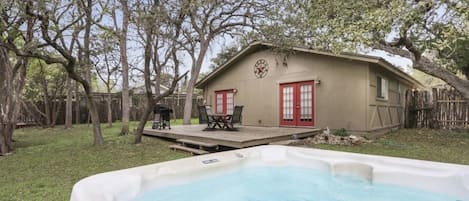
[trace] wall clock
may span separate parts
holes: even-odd
[[[268,72],[268,65],[267,61],[263,59],[258,59],[260,60],[257,60],[254,66],[254,73],[257,78],[262,78],[266,76]]]

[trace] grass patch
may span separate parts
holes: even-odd
[[[14,154],[6,157],[0,157],[0,200],[16,201],[31,200],[57,201],[69,200],[73,184],[85,177],[103,172],[127,168],[187,157],[189,154],[168,150],[169,143],[155,138],[143,138],[143,142],[138,145],[132,144],[134,135],[119,136],[121,123],[117,123],[111,128],[106,128],[107,124],[102,124],[105,145],[98,147],[92,146],[92,130],[90,125],[75,125],[73,129],[65,130],[62,126],[50,129],[32,128],[20,129],[15,132],[14,136],[16,149]],[[136,128],[137,122],[132,122],[130,129]],[[171,122],[174,126],[180,122]]]
[[[469,131],[465,130],[459,131],[420,129],[401,129],[401,130],[387,134],[379,138],[372,143],[362,145],[354,146],[324,145],[324,144],[310,146],[316,148],[351,152],[378,155],[400,157],[441,162],[464,164],[469,165],[469,136]]]

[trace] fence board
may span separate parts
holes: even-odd
[[[74,99],[72,103],[72,108],[73,118],[73,122],[85,123],[90,121],[85,96],[79,96],[78,99]],[[164,98],[160,103],[166,104],[171,107],[174,111],[172,118],[182,118],[183,114],[185,99],[185,95],[173,95]],[[145,95],[141,94],[132,94],[131,98],[130,121],[138,121],[143,111],[145,104]],[[108,93],[93,93],[97,107],[100,120],[103,123],[107,122],[107,102]],[[111,96],[112,102],[111,106],[112,110],[113,121],[121,120],[122,107],[121,94],[119,93],[112,93]],[[22,107],[18,121],[19,122],[34,122],[38,121],[27,108]],[[63,97],[63,101],[59,110],[56,125],[61,125],[65,123],[65,102],[66,97]],[[194,118],[198,116],[196,106],[204,103],[201,97],[193,97],[193,107],[191,116]],[[39,103],[40,107],[43,108],[43,104]],[[43,122],[43,119],[39,120]]]
[[[452,129],[461,128],[465,129],[469,128],[469,101],[465,99],[459,92],[454,89],[442,88],[434,88],[430,91],[425,90],[419,91],[415,90],[406,92],[406,115],[405,128],[433,128]]]

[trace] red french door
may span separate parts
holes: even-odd
[[[289,126],[314,126],[314,81],[304,81],[306,82],[289,83],[280,85],[280,125]]]
[[[215,113],[230,114],[234,113],[233,112],[234,104],[234,95],[233,90],[223,90],[221,91],[215,91]]]

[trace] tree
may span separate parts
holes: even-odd
[[[119,0],[123,12],[122,17],[122,24],[120,30],[118,33],[119,37],[120,53],[120,58],[122,66],[122,124],[121,135],[125,135],[129,133],[129,121],[130,107],[129,84],[129,67],[127,55],[127,32],[129,24],[130,16],[129,6],[127,0]],[[117,29],[117,20],[114,14],[114,24]]]
[[[107,107],[107,117],[108,127],[112,127],[112,95],[111,93],[115,86],[116,86],[119,79],[120,62],[118,56],[115,55],[117,49],[115,48],[117,43],[110,35],[104,33],[99,37],[100,39],[95,41],[93,48],[94,49],[93,54],[95,58],[95,67],[96,73],[101,81],[105,84],[107,95],[107,101],[106,99]]]
[[[93,6],[91,0],[78,2],[79,5],[73,4],[76,2],[53,1],[39,2],[30,0],[23,2],[16,2],[18,15],[17,14],[20,26],[15,27],[9,26],[1,32],[4,33],[16,33],[20,35],[24,33],[22,23],[27,19],[33,22],[32,29],[38,31],[35,36],[33,41],[25,44],[25,48],[19,48],[13,41],[9,40],[1,44],[3,46],[14,52],[18,57],[32,57],[40,59],[44,61],[48,64],[58,64],[65,69],[69,77],[81,84],[85,92],[88,108],[92,118],[93,127],[94,145],[102,145],[104,142],[101,131],[99,118],[95,102],[91,94],[92,90],[90,83],[87,79],[89,76],[82,77],[76,72],[77,62],[77,57],[82,58],[85,65],[80,67],[85,68],[85,73],[88,72],[91,62],[89,58],[90,29]],[[78,48],[78,53],[76,53],[76,46],[82,46],[77,42],[83,37],[83,46]],[[83,28],[85,32],[82,37],[77,37]],[[78,25],[81,21],[84,27]]]
[[[25,84],[26,70],[29,60],[27,57],[21,56],[14,57],[5,44],[11,44],[18,48],[24,48],[26,52],[30,52],[27,45],[33,41],[33,30],[34,20],[31,18],[20,18],[19,9],[16,3],[6,4],[2,2],[0,5],[1,12],[0,23],[0,155],[5,155],[9,154],[14,150],[12,138],[20,108],[21,95]],[[21,33],[9,30],[17,30],[22,26],[25,30]]]
[[[122,68],[122,98],[123,109],[122,110],[122,123],[121,135],[125,135],[129,133],[129,120],[130,108],[129,85],[129,66],[127,56],[127,29],[129,24],[130,14],[127,0],[122,0],[120,1],[123,11],[123,16],[122,20],[121,31],[119,35],[120,48]]]
[[[104,32],[109,33],[116,37],[118,40],[120,55],[119,59],[121,64],[122,78],[122,126],[121,130],[120,135],[127,135],[129,132],[130,99],[129,92],[129,63],[127,53],[127,48],[128,32],[129,26],[131,22],[131,16],[132,12],[129,8],[129,0],[111,0],[109,4],[107,2],[105,3],[99,2],[103,15],[109,15],[112,25],[106,23],[102,24],[95,21],[96,25],[100,27]]]
[[[222,49],[215,57],[211,59],[211,65],[209,66],[210,70],[214,70],[220,66],[231,58],[238,53],[238,51],[241,47],[242,46],[233,45]]]
[[[59,66],[55,64],[47,65],[41,60],[35,59],[31,59],[27,72],[27,77],[28,77],[24,91],[24,99],[22,102],[25,107],[32,113],[35,118],[36,122],[45,127],[54,127],[58,118],[61,106],[62,106],[63,100],[64,85],[67,79],[66,72]]]
[[[456,58],[459,53],[464,55],[467,50],[463,44],[469,36],[469,19],[467,13],[468,1],[419,0],[373,1],[362,0],[356,1],[326,0],[316,0],[314,1],[296,1],[292,3],[285,1],[285,9],[289,11],[284,18],[276,16],[285,26],[279,30],[290,35],[290,38],[297,39],[301,45],[305,45],[309,47],[329,50],[334,52],[347,51],[357,51],[371,48],[385,51],[391,54],[403,57],[412,60],[414,68],[441,79],[461,92],[465,97],[469,99],[469,81],[458,76],[455,72],[466,72],[464,65],[459,65]]]
[[[198,0],[190,2],[190,6],[187,8],[188,18],[184,25],[183,34],[187,41],[187,43],[184,47],[191,59],[192,64],[191,69],[190,79],[187,85],[183,124],[190,124],[192,105],[192,99],[195,85],[198,79],[199,74],[208,49],[215,38],[225,35],[236,35],[246,31],[246,29],[253,29],[258,21],[262,19],[272,2],[266,1],[239,0],[207,1]]]
[[[187,73],[179,76],[179,68],[180,62],[177,56],[177,53],[182,42],[180,36],[183,28],[182,23],[186,16],[186,9],[189,2],[184,2],[180,4],[169,1],[158,1],[146,4],[141,2],[137,18],[137,24],[139,24],[139,34],[142,40],[144,51],[144,78],[145,84],[146,104],[138,126],[136,132],[134,143],[140,143],[144,127],[156,103],[165,97],[173,93],[179,80],[183,78]],[[156,88],[159,88],[159,85],[163,67],[172,66],[174,74],[171,84],[168,90],[163,93],[154,95],[152,91],[151,66],[153,66],[153,71],[156,73],[155,78]]]
[[[12,136],[13,136],[13,132],[16,126],[16,121],[18,116],[19,110],[19,102],[21,98],[21,92],[24,85],[26,70],[27,60],[23,58],[18,59],[21,60],[13,66],[11,65],[7,50],[3,47],[0,47],[0,117],[0,155],[6,155],[10,153],[14,150]]]
[[[449,45],[444,48],[441,48],[438,52],[439,57],[442,59],[447,68],[455,74],[459,72],[463,74],[467,81],[469,78],[469,37],[461,38],[452,42],[455,43]]]

